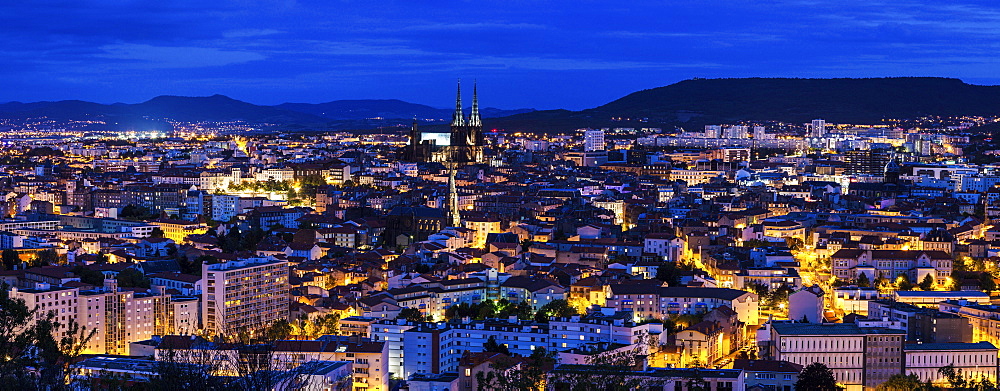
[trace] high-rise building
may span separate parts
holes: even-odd
[[[251,330],[263,328],[278,320],[287,320],[289,315],[289,273],[288,262],[276,260],[270,257],[257,257],[215,264],[204,264],[202,270],[202,279],[205,283],[203,298],[204,303],[203,324],[207,333],[219,335],[239,330]]]
[[[753,131],[753,139],[758,140],[773,139],[773,135],[767,134],[764,126],[754,126]]]
[[[115,280],[105,280],[104,287],[82,291],[77,287],[53,286],[46,283],[35,283],[32,288],[11,288],[11,297],[23,300],[28,307],[37,309],[36,317],[40,319],[53,312],[55,321],[63,325],[67,324],[72,320],[82,327],[85,333],[95,332],[84,348],[84,353],[105,354],[130,354],[129,347],[130,343],[173,332],[169,325],[173,323],[168,306],[172,298],[161,289],[152,290],[148,293],[119,289]],[[64,326],[54,329],[55,338],[64,337],[67,330]]]
[[[748,138],[748,126],[737,125],[736,126],[726,127],[722,138],[735,139],[744,139]]]
[[[722,129],[720,125],[705,125],[704,138],[720,138],[722,131]]]
[[[879,149],[871,149],[869,150],[852,150],[844,152],[844,161],[846,165],[845,173],[850,174],[859,174],[880,175],[884,174],[885,167],[890,162],[890,154],[888,151]]]
[[[816,119],[811,122],[809,136],[814,137],[824,137],[826,134],[826,125],[825,120],[821,119]]]
[[[604,137],[605,135],[603,130],[595,129],[589,129],[584,132],[584,151],[588,152],[603,151],[605,150],[605,141]]]

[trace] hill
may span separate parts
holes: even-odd
[[[20,118],[43,117],[67,120],[102,119],[109,123],[130,124],[142,123],[142,128],[150,128],[150,122],[159,122],[158,130],[167,124],[159,120],[167,119],[191,122],[203,121],[218,122],[241,120],[252,123],[267,123],[321,129],[373,129],[385,127],[407,127],[414,116],[425,122],[433,123],[450,120],[452,111],[398,100],[343,100],[317,104],[301,103],[286,103],[275,106],[256,105],[219,95],[204,97],[158,96],[148,101],[136,104],[115,103],[110,105],[74,100],[35,102],[30,103],[12,102],[0,104],[0,118]],[[480,111],[485,118],[490,118],[534,111],[533,109],[504,110],[493,108],[485,108]]]
[[[578,111],[522,109],[518,110],[482,109],[486,128],[525,131],[557,132],[586,127],[652,127],[697,129],[707,124],[735,123],[742,121],[776,121],[803,123],[819,117],[835,123],[878,123],[887,118],[914,118],[923,116],[1000,115],[1000,86],[971,85],[957,79],[909,77],[905,78],[829,79],[755,78],[733,79],[690,79],[666,86],[636,92],[595,108]],[[299,129],[347,129],[406,128],[414,115],[426,122],[430,129],[445,128],[452,111],[398,100],[345,100],[314,104],[304,103],[286,103],[275,106],[256,105],[219,95],[206,97],[161,96],[142,103],[107,105],[76,100],[26,103],[14,102],[0,104],[0,118],[48,117],[60,119],[86,119],[100,117],[122,123],[166,118],[184,121],[219,121],[242,120],[254,123],[271,123]]]
[[[273,107],[256,105],[219,95],[206,97],[159,96],[148,101],[136,104],[127,104],[119,103],[108,105],[75,100],[25,103],[15,102],[0,104],[0,118],[48,117],[58,119],[84,119],[101,117],[115,121],[141,118],[170,119],[184,121],[213,121],[220,122],[238,120],[256,123],[326,123],[327,119],[309,114],[285,110]]]
[[[511,116],[494,121],[489,125],[514,130],[525,130],[533,126],[540,130],[569,130],[580,127],[647,127],[651,126],[697,128],[706,124],[731,123],[742,121],[779,121],[802,123],[818,118],[841,123],[877,123],[886,118],[912,118],[930,115],[950,116],[971,115],[1000,115],[1000,86],[984,86],[967,84],[957,79],[908,77],[904,78],[827,79],[755,78],[733,79],[692,79],[661,87],[636,92],[596,108],[573,112],[561,111],[542,111]]]

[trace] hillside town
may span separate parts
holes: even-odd
[[[942,387],[997,381],[1000,328],[997,281],[1000,252],[1000,166],[979,159],[992,154],[971,141],[967,130],[984,119],[963,117],[941,126],[900,122],[895,125],[749,123],[710,125],[695,132],[645,128],[582,129],[566,135],[497,132],[484,127],[474,95],[471,115],[464,112],[460,96],[449,130],[415,124],[406,133],[256,132],[188,123],[174,132],[127,137],[7,124],[0,154],[0,242],[4,306],[22,303],[24,326],[48,321],[54,339],[73,346],[60,363],[67,381],[107,388],[110,381],[141,385],[162,382],[189,389],[226,384],[247,389],[302,389],[363,391],[641,389],[645,390],[800,391],[826,373],[847,390],[870,390],[908,378]]]

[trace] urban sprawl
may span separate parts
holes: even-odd
[[[566,134],[519,133],[491,130],[479,114],[476,98],[467,117],[460,97],[449,130],[408,129],[368,133],[264,131],[263,124],[170,122],[174,131],[99,132],[101,121],[5,120],[0,125],[0,247],[2,258],[0,306],[3,389],[230,389],[387,391],[392,390],[652,390],[677,391],[923,390],[931,387],[996,390],[1000,328],[997,281],[1000,250],[1000,167],[970,130],[995,118],[927,118],[860,124],[766,122],[711,125],[696,129],[614,128],[580,130]]]

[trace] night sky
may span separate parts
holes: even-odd
[[[424,1],[192,0],[22,1],[0,0],[0,102],[73,99],[135,103],[160,95],[224,95],[258,104],[394,98],[445,108],[453,103],[455,79],[478,80],[482,105],[502,108],[579,109],[600,105],[629,93],[694,77],[823,77],[948,76],[979,84],[1000,84],[1000,6],[994,1],[968,2],[944,0],[722,1]]]

